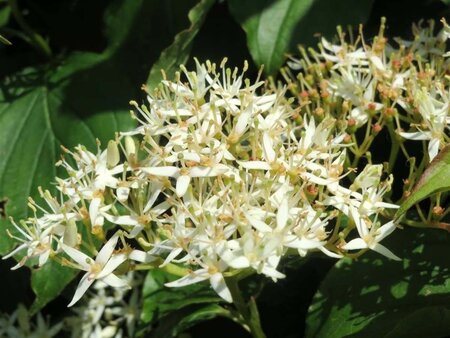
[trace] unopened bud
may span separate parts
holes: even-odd
[[[320,107],[317,107],[314,111],[315,116],[316,116],[320,119],[322,119],[324,115],[324,109]]]
[[[77,228],[76,224],[74,220],[69,220],[65,228],[63,241],[67,246],[74,247],[77,245],[78,239],[78,235]]]
[[[396,114],[397,110],[395,108],[391,107],[386,107],[388,108],[385,108],[384,112],[385,116],[390,117],[394,116]]]
[[[377,134],[378,133],[382,130],[382,128],[380,124],[376,123],[372,126],[372,131]]]
[[[314,200],[314,199],[317,195],[319,191],[318,187],[314,185],[309,185],[307,186],[306,187],[305,192],[307,196],[310,201]]]
[[[137,154],[136,153],[136,145],[134,139],[130,136],[126,136],[125,139],[125,149],[128,156]]]
[[[349,134],[345,134],[343,141],[345,144],[348,144],[352,142],[352,139],[350,135]]]
[[[355,133],[357,129],[357,121],[353,118],[349,118],[347,121],[347,132],[351,134]]]
[[[119,163],[120,159],[120,155],[118,147],[116,142],[112,140],[111,139],[108,143],[107,152],[107,163],[109,167],[113,167],[117,165]]]
[[[434,216],[438,217],[442,216],[445,210],[445,209],[440,206],[435,206],[432,210],[433,217]]]

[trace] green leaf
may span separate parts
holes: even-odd
[[[173,43],[162,52],[157,62],[152,67],[146,83],[149,89],[152,89],[156,87],[162,79],[161,69],[165,71],[170,79],[178,69],[180,65],[186,63],[189,57],[195,37],[199,31],[210,9],[215,2],[215,0],[201,0],[198,4],[189,11],[188,15],[190,22],[190,26],[179,33],[175,37]]]
[[[7,45],[12,45],[12,43],[4,37],[1,35],[0,36],[0,42]]]
[[[156,328],[150,332],[150,338],[167,338],[178,337],[179,334],[191,327],[203,321],[209,320],[219,316],[231,319],[233,318],[229,311],[217,304],[209,304],[205,305],[194,305],[182,308],[182,309],[172,312],[161,320]]]
[[[180,277],[156,269],[148,272],[143,287],[143,309],[141,315],[141,319],[145,326],[144,330],[150,328],[151,337],[159,338],[174,337],[190,327],[200,322],[220,316],[235,320],[235,315],[229,310],[219,305],[223,301],[217,295],[206,282],[189,285],[181,288],[169,288],[164,286],[165,283],[173,281]]]
[[[35,313],[45,306],[53,297],[53,295],[57,295],[61,293],[65,287],[76,275],[76,271],[67,267],[61,267],[58,263],[51,261],[47,264],[46,264],[40,269],[32,275],[32,281],[31,285],[36,297],[29,311],[33,314]]]
[[[336,36],[336,28],[339,24],[344,29],[351,25],[353,29],[357,29],[359,25],[367,22],[371,13],[371,11],[375,0],[343,0],[339,1],[331,0],[315,0],[310,9],[295,28],[291,42],[291,50],[295,50],[296,45],[301,44],[309,46],[315,46],[318,41],[318,35],[331,39]]]
[[[266,75],[275,75],[285,61],[285,53],[295,51],[295,46],[299,43],[311,44],[313,40],[313,34],[318,33],[328,34],[331,26],[333,36],[337,24],[358,24],[366,21],[374,0],[346,0],[340,1],[328,0],[229,0],[230,11],[246,32],[247,36],[247,44],[253,59],[257,65],[263,65]]]
[[[217,303],[221,301],[221,298],[217,296],[215,292],[205,283],[199,283],[180,288],[169,288],[164,286],[165,283],[172,281],[180,277],[171,275],[161,270],[150,270],[147,275],[143,287],[143,296],[144,300],[141,320],[146,323],[154,323],[172,312],[191,305],[209,303]]]
[[[263,1],[257,0],[230,0],[229,3],[231,13],[242,26],[246,33],[248,46],[253,59],[257,65],[264,65],[266,74],[274,75],[284,62],[284,54],[287,50],[295,27],[300,20],[307,14],[309,9],[313,3],[313,0],[281,0],[275,1],[267,0]]]
[[[393,261],[373,252],[367,253],[358,260],[342,259],[330,271],[315,296],[308,316],[306,337],[355,337],[373,338],[392,337],[398,338],[407,337],[441,337],[450,335],[449,319],[450,313],[450,236],[446,231],[434,229],[424,229],[406,228],[397,231],[385,240],[384,244],[404,259],[402,262]]]
[[[10,8],[9,4],[4,4],[2,8],[0,10],[0,28],[4,27],[5,26],[9,23],[9,21],[11,14],[11,6]]]
[[[412,191],[410,196],[404,201],[396,213],[395,217],[398,218],[403,214],[411,207],[420,201],[440,191],[448,191],[450,188],[450,145],[447,145],[433,160],[426,169],[421,176]]]

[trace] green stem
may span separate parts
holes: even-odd
[[[233,278],[227,278],[226,282],[232,296],[233,302],[236,308],[239,312],[243,318],[247,325],[249,330],[254,338],[266,338],[266,336],[262,329],[259,314],[255,300],[252,298],[248,304],[245,301],[239,288],[238,282],[237,278],[231,277]]]
[[[389,122],[388,126],[388,130],[391,140],[391,149],[389,159],[389,169],[390,173],[392,173],[398,156],[398,153],[400,149],[400,142],[396,139],[396,135],[394,130],[393,129],[393,124]]]
[[[47,58],[51,58],[52,54],[51,50],[48,44],[43,37],[32,29],[28,24],[24,18],[17,4],[17,0],[8,0],[9,5],[12,13],[15,19],[21,28],[30,38],[30,42],[33,46],[35,48]]]

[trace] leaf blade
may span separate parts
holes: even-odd
[[[417,312],[423,315],[417,315],[415,328],[426,327],[428,331],[425,336],[440,336],[443,322],[448,316],[450,296],[450,264],[447,257],[450,252],[450,234],[442,230],[406,228],[402,231],[398,231],[386,239],[387,246],[395,250],[403,258],[403,262],[392,261],[373,253],[366,253],[360,260],[342,259],[331,269],[319,288],[310,307],[307,319],[306,338],[318,337],[391,337],[392,332],[396,332],[396,337],[409,337],[405,329],[411,326],[411,322],[407,322],[407,317]],[[450,330],[446,324],[443,336],[448,335]],[[442,313],[440,317],[435,316],[435,312]]]
[[[411,194],[401,205],[394,217],[397,219],[402,215],[410,208],[422,200],[440,191],[445,191],[450,189],[450,145],[447,145],[434,159],[425,170],[411,192]]]
[[[366,21],[374,0],[346,0],[342,1],[324,0],[243,0],[231,0],[228,2],[231,13],[247,34],[247,45],[254,61],[259,66],[264,65],[265,75],[275,75],[284,62],[285,53],[294,51],[297,44],[302,43],[311,45],[317,40],[313,38],[313,34],[320,33],[334,35],[336,24],[358,24]],[[353,11],[347,11],[350,7]]]
[[[157,62],[152,67],[146,82],[147,87],[151,90],[156,87],[162,79],[161,69],[171,78],[178,69],[180,65],[186,63],[189,57],[192,46],[193,40],[199,31],[210,9],[215,2],[215,0],[202,0],[190,10],[188,14],[190,26],[177,34],[175,37],[173,42],[170,46],[163,50]]]

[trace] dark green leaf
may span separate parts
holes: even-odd
[[[76,275],[76,271],[67,267],[62,267],[57,263],[52,261],[33,273],[32,278],[32,283],[31,285],[33,290],[36,295],[36,298],[30,310],[31,313],[35,313],[45,306],[54,296],[60,294],[65,287]]]
[[[163,285],[178,278],[160,270],[151,270],[147,275],[143,288],[144,303],[141,318],[145,323],[153,323],[159,320],[163,317],[174,311],[193,304],[212,303],[217,303],[221,301],[221,298],[217,296],[215,292],[211,289],[209,285],[205,283],[199,283],[180,288],[168,288]]]
[[[162,52],[157,62],[153,65],[146,83],[150,90],[158,85],[162,78],[161,70],[165,71],[170,79],[178,69],[180,65],[186,63],[189,57],[192,47],[194,39],[201,27],[209,10],[216,0],[201,0],[198,4],[189,11],[188,15],[190,22],[190,26],[176,35],[172,44]]]
[[[402,203],[396,214],[396,218],[400,217],[403,214],[411,207],[420,201],[428,197],[437,192],[448,190],[450,189],[450,145],[447,145],[434,159],[423,173],[412,191],[410,196]]]
[[[150,338],[169,338],[176,337],[181,333],[191,327],[200,322],[212,319],[219,316],[232,319],[230,312],[226,309],[217,304],[209,304],[205,305],[192,305],[172,312],[161,320],[159,324],[155,329],[151,331]]]
[[[296,27],[291,40],[291,50],[295,50],[296,44],[302,44],[310,46],[315,46],[318,41],[317,35],[323,36],[331,40],[336,34],[336,28],[339,24],[345,29],[350,25],[353,29],[357,29],[358,25],[366,23],[370,16],[374,0],[343,0],[339,1],[331,0],[316,0],[310,8],[306,16],[305,15]]]
[[[0,36],[0,42],[7,45],[12,45],[12,43],[1,35]]]
[[[9,21],[11,14],[11,8],[8,4],[4,4],[0,10],[0,28],[6,26],[9,22]]]
[[[199,322],[204,321],[219,316],[233,318],[233,313],[217,304],[223,301],[210,287],[208,283],[204,282],[191,285],[180,288],[168,288],[163,285],[166,283],[175,280],[179,277],[167,273],[161,270],[150,270],[146,277],[143,288],[143,295],[144,299],[143,310],[141,316],[141,320],[146,324],[146,328],[150,328],[151,337],[160,338],[173,337]]]
[[[257,65],[264,65],[266,74],[275,74],[284,62],[284,54],[287,50],[295,27],[300,20],[306,15],[314,0],[286,0],[272,1],[268,0],[264,1],[256,0],[230,0],[229,4],[231,12],[246,32],[248,47],[253,58]]]
[[[395,232],[383,243],[401,257],[403,257],[403,262],[396,262],[372,252],[365,255],[359,260],[344,259],[331,269],[314,298],[307,320],[307,337],[356,337],[373,338],[390,337],[442,337],[450,334],[449,318],[450,302],[450,236],[446,231],[431,229],[421,229],[407,228]]]
[[[329,36],[330,30],[333,35],[338,24],[358,24],[366,21],[374,0],[345,0],[341,1],[325,0],[229,0],[230,11],[246,32],[248,47],[255,63],[259,65],[264,64],[266,74],[273,75],[277,73],[285,60],[285,53],[295,51],[295,46],[299,43],[311,44],[314,40],[313,35],[318,32]]]

